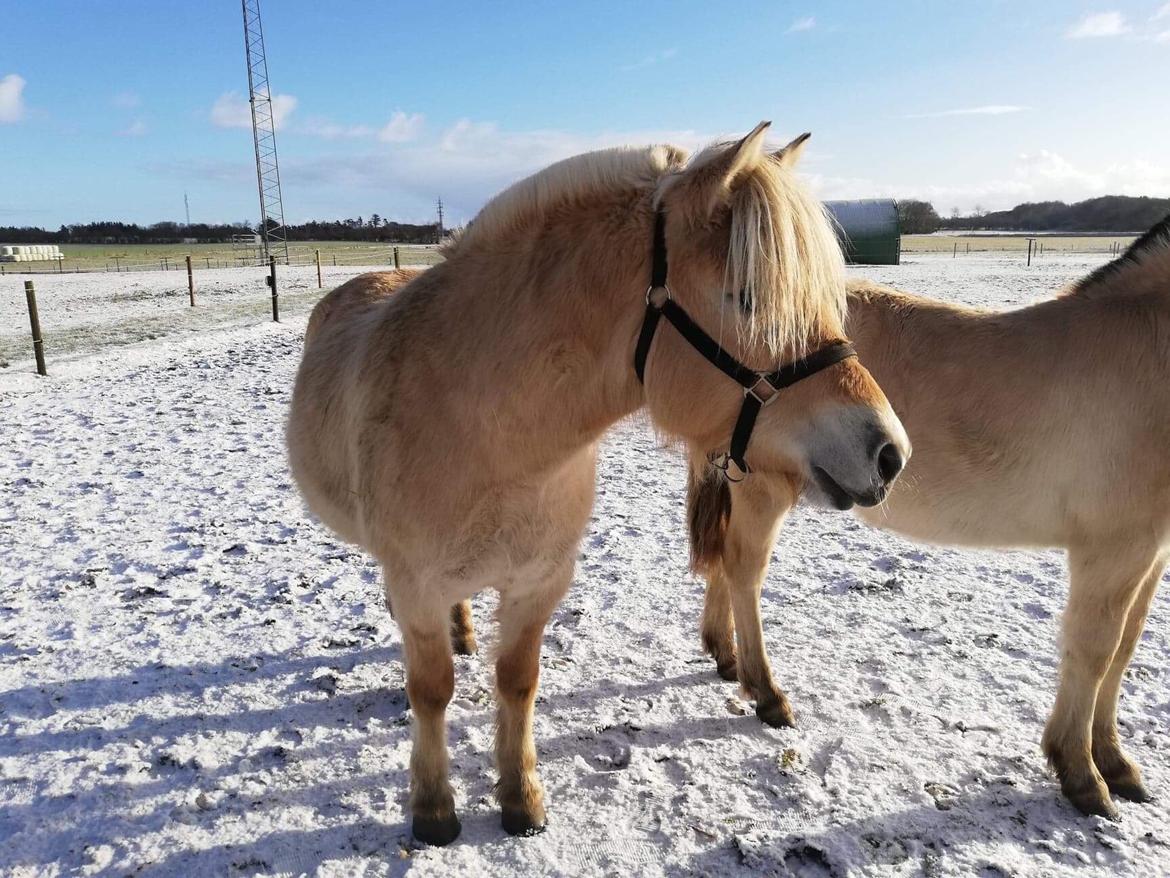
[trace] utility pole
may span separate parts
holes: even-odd
[[[442,243],[444,228],[443,203],[440,196],[437,201],[438,223],[437,243]]]
[[[189,227],[191,224],[188,195],[185,191],[184,195],[184,199],[186,219],[186,225]]]

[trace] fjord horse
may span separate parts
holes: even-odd
[[[1116,816],[1110,793],[1136,802],[1148,800],[1138,767],[1121,749],[1117,728],[1118,692],[1170,554],[1170,216],[1135,242],[1121,257],[1087,276],[1053,299],[1014,311],[994,314],[915,297],[859,280],[849,284],[847,328],[862,359],[882,387],[914,443],[914,457],[882,506],[860,511],[863,520],[925,542],[988,547],[1063,547],[1068,553],[1070,591],[1063,623],[1060,683],[1042,745],[1068,799],[1085,813]],[[708,578],[701,639],[723,677],[742,680],[750,691],[769,672],[754,645],[754,628],[744,639],[738,595],[759,589],[780,522],[796,497],[776,480],[731,484],[707,465],[702,448],[694,448],[688,492],[693,567]],[[838,509],[851,506],[850,497],[815,479],[813,490]]]
[[[565,160],[507,189],[490,202],[445,252],[445,261],[403,284],[402,274],[364,274],[326,295],[311,319],[286,431],[291,467],[310,510],[342,537],[367,549],[383,566],[387,600],[402,632],[414,737],[410,766],[413,833],[424,843],[449,844],[461,830],[448,777],[445,711],[455,686],[449,620],[453,608],[486,587],[499,591],[497,787],[505,830],[526,835],[544,828],[545,812],[531,729],[542,631],[572,579],[577,549],[593,504],[596,442],[615,421],[645,406],[658,430],[713,453],[724,450],[761,482],[790,471],[822,472],[858,503],[878,502],[910,453],[905,434],[877,385],[843,342],[844,270],[836,239],[819,203],[799,185],[790,169],[800,142],[771,155],[763,150],[764,123],[741,141],[715,145],[689,159],[676,147],[608,150]],[[758,710],[782,718],[789,710],[781,692],[761,692]],[[807,377],[780,395],[773,384]]]

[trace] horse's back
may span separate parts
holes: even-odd
[[[306,348],[329,326],[335,325],[353,312],[386,299],[419,275],[418,271],[397,269],[392,271],[362,274],[333,289],[320,300],[312,311],[306,328],[305,341]]]

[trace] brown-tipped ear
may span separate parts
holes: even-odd
[[[784,147],[774,153],[773,157],[778,160],[783,167],[793,167],[799,158],[806,142],[811,136],[811,132],[805,132],[794,139]]]

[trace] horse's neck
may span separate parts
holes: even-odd
[[[606,241],[603,235],[583,233],[580,237],[557,235],[561,241],[581,241],[583,246],[560,253],[545,251],[537,258],[510,259],[502,255],[494,258],[487,271],[480,257],[462,262],[457,256],[449,266],[462,303],[458,320],[468,328],[468,343],[460,353],[468,373],[462,390],[469,391],[468,404],[487,412],[495,424],[516,435],[541,435],[542,446],[554,454],[593,440],[611,424],[640,407],[643,398],[632,364],[633,343],[644,307],[649,241]]]

